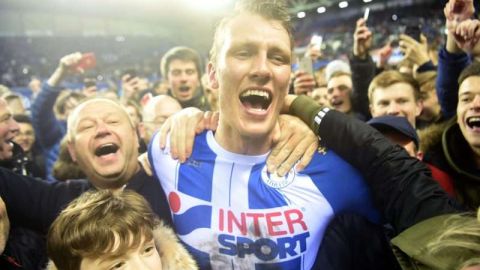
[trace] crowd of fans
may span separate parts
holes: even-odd
[[[183,109],[193,107],[210,112],[200,118],[218,117],[219,99],[218,86],[210,83],[212,66],[206,67],[204,53],[185,46],[154,49],[151,43],[134,52],[119,48],[113,48],[108,41],[84,40],[79,45],[73,37],[55,47],[40,46],[44,51],[35,46],[43,43],[41,39],[0,39],[1,49],[0,83],[0,166],[12,171],[0,170],[0,194],[11,214],[10,235],[0,261],[0,269],[44,269],[47,262],[44,236],[51,226],[48,243],[57,248],[48,251],[66,269],[73,269],[61,253],[68,249],[73,261],[94,254],[86,248],[74,250],[59,232],[75,219],[81,220],[82,207],[91,207],[89,200],[101,200],[112,205],[103,214],[118,206],[108,200],[119,200],[133,208],[138,207],[148,215],[165,215],[166,210],[158,197],[165,195],[146,167],[141,169],[136,152],[145,153],[154,135],[171,116]],[[295,44],[305,49],[292,60],[289,94],[300,96],[309,96],[322,108],[329,108],[369,124],[392,142],[404,148],[410,157],[420,160],[442,191],[435,190],[434,196],[451,199],[456,210],[441,210],[439,206],[415,221],[430,222],[422,227],[440,227],[438,231],[424,229],[411,232],[402,239],[393,238],[415,222],[401,229],[373,225],[354,214],[334,218],[317,257],[329,261],[330,268],[315,264],[320,269],[348,269],[347,262],[359,269],[401,269],[410,269],[405,259],[397,263],[387,241],[392,237],[395,253],[432,269],[478,269],[480,265],[480,89],[480,26],[471,0],[450,0],[442,10],[428,11],[432,16],[406,16],[396,24],[378,17],[367,20],[361,18],[349,25],[327,26],[319,31],[313,30],[320,25],[297,26],[305,31],[297,34]],[[332,232],[331,227],[342,228],[348,222],[362,233],[370,232],[379,242],[371,245],[382,250],[370,257],[333,260],[324,249],[335,250],[331,234],[343,234],[341,230]],[[118,151],[123,151],[129,161],[122,183],[111,181],[96,174],[97,166]],[[121,120],[111,115],[121,115],[124,109],[136,133],[132,136],[118,131],[120,142],[105,140],[102,145],[93,145],[86,137],[90,129],[97,129],[92,137],[107,137]],[[118,232],[131,234],[122,244],[128,246],[130,237],[142,238],[133,246],[149,248],[148,243],[156,237],[151,231],[166,230],[155,218],[148,218],[148,226],[136,231],[130,227]],[[129,188],[144,196],[151,208],[134,194],[117,195],[113,193],[87,194],[73,202],[54,223],[56,217],[67,204],[92,186],[103,189]],[[183,265],[171,261],[173,267],[196,268],[188,255],[179,244],[174,255],[188,257]],[[105,114],[105,123],[99,123],[81,114],[79,104],[93,115]],[[309,40],[313,32],[322,33],[323,43],[320,47]],[[409,241],[426,231],[429,237],[422,237],[416,249]],[[458,254],[453,261],[435,259],[447,253]],[[98,97],[109,100],[104,106],[90,101]],[[306,70],[299,63],[306,58],[313,68]],[[478,213],[478,216],[457,216],[461,212]],[[88,44],[93,42],[98,50],[91,54]],[[449,214],[440,219],[429,220],[438,213]],[[165,226],[173,226],[173,220],[165,220]],[[107,250],[112,253],[115,248],[107,244]],[[107,241],[116,242],[115,233]],[[88,222],[95,224],[94,217],[88,217]],[[460,8],[454,6],[458,2],[465,4]],[[356,242],[348,248],[359,247]],[[71,179],[89,179],[76,182]],[[94,260],[90,266],[97,267]],[[162,255],[162,261],[169,259]]]

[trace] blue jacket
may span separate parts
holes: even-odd
[[[40,92],[31,107],[33,126],[36,132],[37,139],[42,149],[45,158],[47,177],[47,181],[53,181],[55,180],[52,175],[52,171],[53,165],[57,159],[60,147],[60,143],[66,132],[66,121],[62,120],[58,120],[55,116],[53,109],[56,100],[62,89],[59,87],[52,87],[45,83],[44,83]]]
[[[441,106],[441,112],[445,119],[448,119],[456,115],[456,109],[458,101],[458,91],[459,87],[458,82],[458,78],[463,69],[471,63],[469,56],[465,53],[455,54],[450,53],[443,47],[439,52],[439,56],[438,69],[436,83],[436,89],[439,102]]]

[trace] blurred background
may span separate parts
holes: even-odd
[[[163,52],[176,45],[184,45],[197,49],[206,59],[210,47],[214,28],[220,16],[233,7],[235,0],[178,0],[174,1],[160,0],[83,0],[79,1],[61,0],[45,0],[41,1],[21,0],[1,0],[0,8],[0,83],[13,88],[26,86],[33,75],[44,79],[52,72],[62,56],[75,51],[96,53],[98,82],[118,79],[124,67],[133,67],[154,81],[159,79],[159,62]],[[289,0],[288,4],[295,27],[296,52],[302,54],[314,34],[322,37],[322,52],[326,57],[334,59],[346,54],[351,50],[356,19],[364,16],[365,8],[370,8],[368,26],[374,31],[374,46],[382,47],[389,37],[399,32],[402,26],[408,23],[417,23],[421,25],[422,31],[428,38],[430,46],[439,46],[444,38],[443,14],[442,9],[446,1],[430,0]]]

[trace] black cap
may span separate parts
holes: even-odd
[[[405,117],[402,117],[387,115],[385,116],[375,117],[369,120],[367,123],[381,132],[387,130],[397,132],[404,135],[412,140],[415,144],[418,149],[419,145],[419,139],[417,133],[415,129],[408,121]]]

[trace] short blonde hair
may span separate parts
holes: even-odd
[[[217,60],[218,54],[222,46],[224,37],[224,32],[226,27],[230,21],[240,14],[247,13],[258,15],[269,20],[279,21],[287,32],[290,39],[291,50],[293,51],[294,42],[293,35],[293,30],[287,7],[286,2],[282,0],[239,0],[237,3],[233,14],[223,18],[218,25],[215,30],[212,48],[210,51],[210,61],[215,65]]]
[[[374,91],[378,88],[385,88],[397,83],[407,83],[413,88],[413,92],[415,101],[418,101],[420,98],[420,89],[419,85],[415,79],[410,75],[404,74],[398,71],[394,70],[390,70],[382,72],[376,76],[374,78],[371,82],[368,89],[368,93],[369,103],[372,104],[373,102],[373,95]]]

